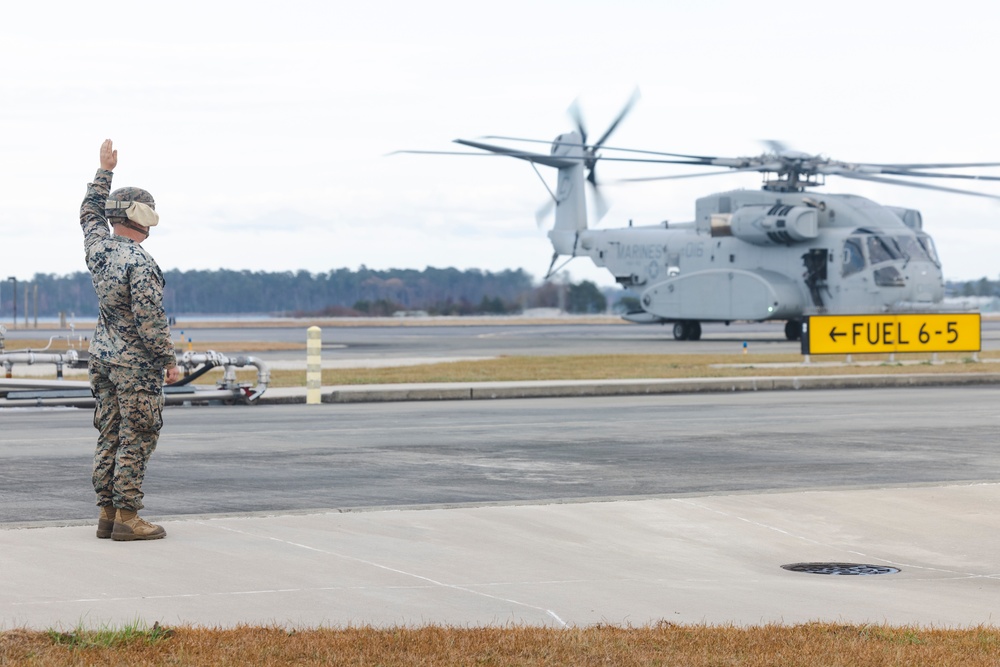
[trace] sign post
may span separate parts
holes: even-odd
[[[981,317],[979,313],[907,313],[872,315],[819,315],[807,317],[803,324],[802,339],[802,355],[826,354],[871,354],[961,352],[979,352],[981,348]]]

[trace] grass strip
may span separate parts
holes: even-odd
[[[749,627],[661,624],[645,627],[603,625],[563,629],[524,626],[464,628],[433,626],[406,628],[291,629],[246,626],[229,629],[182,627],[159,630],[165,634],[152,641],[142,633],[111,643],[86,639],[86,630],[73,631],[86,641],[71,643],[55,640],[53,632],[14,630],[0,632],[0,665],[203,665],[470,665],[507,666],[568,665],[579,666],[684,665],[688,667],[789,665],[824,667],[883,665],[906,666],[996,666],[1000,660],[1000,630],[985,626],[962,629],[939,629],[911,626],[811,623],[793,626],[767,625]]]
[[[905,360],[899,354],[894,361],[874,355],[863,360],[869,364],[823,365],[828,361],[844,361],[843,357],[802,365],[802,356],[793,354],[749,355],[625,355],[512,356],[486,360],[448,362],[407,366],[374,368],[324,369],[322,375],[322,385],[350,385],[506,381],[689,378],[772,376],[796,376],[931,373],[1000,373],[1000,365],[973,361],[969,355],[939,355],[938,363],[932,363],[930,355],[909,355]],[[276,370],[271,372],[271,387],[305,387],[305,370]],[[252,371],[238,371],[237,376],[241,382],[254,383],[257,374]],[[980,353],[980,359],[1000,359],[999,352]],[[213,375],[205,375],[201,381],[206,384]]]
[[[626,354],[539,356],[505,356],[487,360],[445,362],[373,368],[324,369],[322,375],[322,385],[347,385],[552,380],[580,380],[739,377],[760,376],[803,376],[925,373],[1000,373],[1000,365],[989,362],[1000,360],[1000,351],[979,352],[977,363],[970,354],[899,354],[892,358],[887,355],[855,355],[849,364],[844,356],[815,357],[806,366],[800,354]],[[272,370],[269,387],[305,387],[306,379],[304,370]],[[216,352],[255,352],[245,343],[219,343]],[[201,377],[198,384],[210,384],[222,379],[223,369],[217,368]],[[256,383],[256,369],[236,371],[239,382]],[[275,349],[273,344],[262,344],[266,350]],[[54,374],[41,378],[54,379]]]

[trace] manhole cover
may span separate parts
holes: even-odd
[[[867,564],[845,563],[827,563],[817,562],[815,563],[800,563],[781,565],[783,569],[798,572],[828,575],[872,575],[891,574],[900,572],[899,568]]]

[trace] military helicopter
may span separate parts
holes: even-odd
[[[767,142],[770,151],[758,156],[733,158],[610,147],[604,144],[639,99],[637,90],[600,138],[591,144],[577,102],[568,111],[577,128],[552,140],[549,155],[459,138],[454,142],[496,155],[528,161],[546,184],[536,165],[554,168],[558,174],[555,192],[545,184],[551,199],[538,213],[540,221],[554,205],[556,222],[548,233],[554,252],[546,280],[560,257],[589,257],[595,265],[606,268],[623,287],[639,291],[640,310],[624,314],[626,321],[648,324],[672,324],[676,340],[699,340],[703,322],[784,320],[787,339],[800,339],[802,318],[814,314],[864,314],[937,310],[944,295],[941,263],[918,210],[880,204],[858,195],[822,194],[806,190],[824,185],[829,176],[996,199],[1000,196],[931,184],[918,179],[949,179],[1000,180],[1000,176],[980,176],[931,170],[1000,166],[1000,162],[904,164],[847,163],[792,150],[777,141]],[[600,230],[588,227],[585,182],[591,185],[598,219],[608,210],[595,174],[598,161],[724,167],[717,171],[630,179],[625,181],[667,180],[752,171],[763,173],[761,190],[733,190],[696,199],[694,221]],[[544,140],[499,136],[483,137],[513,143],[551,143]],[[411,153],[485,155],[450,151],[401,151]]]

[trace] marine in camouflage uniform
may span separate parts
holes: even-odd
[[[80,222],[84,235],[86,260],[99,301],[100,314],[89,349],[89,378],[96,401],[94,424],[99,433],[94,459],[93,484],[101,510],[97,537],[112,537],[116,540],[155,539],[166,535],[162,528],[138,519],[136,512],[143,507],[142,483],[150,456],[155,450],[162,420],[164,369],[170,381],[178,379],[174,349],[162,303],[164,280],[156,261],[139,245],[148,233],[148,228],[131,220],[131,212],[124,214],[129,202],[140,201],[153,208],[156,204],[145,190],[124,187],[111,194],[110,190],[117,153],[108,139],[101,147],[101,164],[81,206]],[[156,224],[157,216],[147,210],[152,220],[149,224]],[[116,200],[125,204],[112,210]],[[114,235],[109,228],[109,218],[114,227]]]

